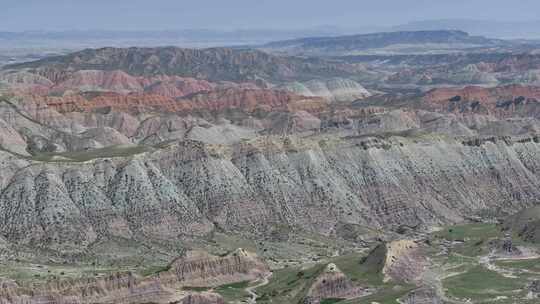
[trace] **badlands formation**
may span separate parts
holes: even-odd
[[[493,54],[441,56],[444,65],[433,65],[431,55],[396,55],[391,59],[339,53],[323,39],[271,44],[260,48],[272,53],[249,49],[115,48],[92,49],[4,67],[0,71],[0,257],[0,303],[174,303],[193,304],[238,303],[396,303],[488,303],[495,299],[501,303],[538,301],[538,215],[536,211],[540,194],[540,90],[522,77],[527,64],[535,71],[536,57]],[[469,36],[460,32],[432,32],[428,33],[345,37],[337,41],[357,50],[358,45],[372,40],[371,48],[387,48],[400,42],[479,45],[488,48],[511,48],[501,41]],[[467,73],[448,72],[452,59],[467,64]],[[504,248],[516,248],[520,259],[504,253]],[[320,57],[293,56],[289,54],[316,54]],[[470,73],[483,76],[471,81]]]

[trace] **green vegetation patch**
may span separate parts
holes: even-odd
[[[171,265],[167,265],[163,266],[155,265],[157,266],[151,266],[140,271],[140,274],[143,276],[150,276],[155,275],[160,273],[169,271],[171,269]]]
[[[496,237],[500,235],[500,230],[495,224],[485,223],[475,223],[473,224],[465,224],[461,225],[451,226],[440,231],[435,233],[435,235],[446,239],[450,241],[463,241],[469,239],[487,239]]]
[[[42,153],[32,156],[31,159],[36,161],[51,162],[85,162],[93,159],[104,158],[123,157],[127,157],[151,151],[154,148],[147,146],[138,145],[136,146],[113,146],[104,148],[88,150],[88,151],[67,152],[59,153]]]
[[[410,286],[405,286],[395,285],[393,286],[388,286],[373,294],[368,296],[357,299],[348,300],[339,304],[370,304],[374,302],[382,304],[394,304],[398,303],[397,300],[401,298],[416,287]]]
[[[271,302],[276,303],[299,303],[305,296],[315,280],[325,268],[326,264],[316,264],[318,265],[303,269],[298,267],[281,269],[274,272],[270,280],[269,284],[257,288],[256,293],[260,296],[257,300],[258,303],[267,303]]]
[[[447,240],[447,241],[458,242],[451,250],[456,253],[467,256],[477,256],[487,254],[487,244],[490,239],[496,238],[501,236],[501,231],[495,224],[485,223],[475,223],[473,224],[467,224],[452,226],[446,228],[434,234],[435,237]]]
[[[354,253],[348,255],[332,258],[327,262],[334,263],[349,278],[358,285],[368,287],[373,287],[379,289],[376,294],[362,298],[349,300],[341,299],[325,299],[321,303],[341,303],[345,304],[360,303],[370,303],[374,301],[381,303],[396,303],[396,299],[401,297],[414,288],[414,286],[402,286],[390,283],[383,283],[383,276],[380,271],[380,264],[366,262],[365,254],[359,253]],[[300,303],[316,279],[326,267],[327,263],[321,263],[308,268],[286,268],[275,271],[268,285],[260,287],[256,291],[260,296],[257,300],[258,303]]]
[[[206,287],[201,287],[189,286],[186,286],[182,287],[182,289],[187,291],[202,292],[210,290],[212,288]]]
[[[20,262],[20,263],[13,262],[13,263],[0,263],[0,277],[12,279],[16,281],[19,284],[24,286],[28,284],[39,283],[43,283],[50,280],[57,279],[72,279],[87,278],[108,275],[116,272],[131,271],[131,268],[123,267],[96,266],[84,264],[74,265],[52,264],[37,264]]]
[[[215,289],[215,292],[219,293],[224,299],[226,303],[236,301],[240,301],[249,297],[249,294],[244,290],[250,285],[250,281],[243,281],[241,282],[233,283],[220,286]]]
[[[530,271],[540,272],[540,258],[536,258],[538,259],[530,259],[508,260],[500,260],[495,262],[496,265],[501,267],[519,269],[524,269]]]
[[[481,266],[477,266],[472,268],[464,274],[457,275],[443,280],[443,285],[447,290],[447,294],[453,297],[462,299],[469,298],[475,300],[483,300],[497,297],[498,296],[508,296],[517,295],[514,291],[525,287],[526,283],[524,280],[505,277],[496,272],[487,269]]]
[[[375,286],[383,284],[383,276],[380,270],[380,265],[372,264],[365,262],[365,256],[361,254],[350,254],[332,259],[332,262],[336,264],[336,266],[354,282],[358,283],[362,285],[375,285]]]
[[[321,300],[320,304],[330,304],[339,303],[344,301],[344,299],[338,298],[327,298],[329,299],[325,299]]]

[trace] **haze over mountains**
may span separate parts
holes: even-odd
[[[524,21],[504,21],[486,20],[464,19],[442,19],[438,20],[432,20],[414,21],[399,25],[393,26],[391,30],[398,31],[440,30],[447,29],[460,30],[474,35],[478,35],[502,39],[540,39],[540,33],[538,30],[540,24],[540,20]]]
[[[461,31],[441,30],[435,30],[431,31],[413,31],[389,32],[343,36],[331,37],[305,38],[276,42],[272,42],[265,45],[261,48],[271,51],[281,51],[292,54],[338,56],[349,55],[356,55],[365,53],[369,54],[370,50],[376,54],[393,53],[423,53],[427,51],[431,53],[441,52],[446,53],[462,49],[467,49],[510,46],[513,44],[506,41],[495,39],[490,39],[480,36],[471,36],[467,33]]]
[[[316,41],[322,42],[325,38],[328,43],[349,40],[346,47],[342,45],[340,51],[334,50],[334,54],[345,55],[345,48],[355,48],[351,43],[351,38],[356,36],[356,54],[362,53],[369,54],[369,46],[377,48],[382,45],[373,45],[374,41],[368,37],[379,36],[379,42],[398,45],[398,41],[392,41],[388,34],[381,36],[377,33],[395,33],[394,38],[400,33],[404,40],[411,42],[416,39],[404,37],[403,33],[419,31],[435,34],[441,39],[449,39],[443,37],[444,33],[454,33],[452,39],[445,42],[455,44],[451,47],[442,45],[441,41],[432,40],[440,45],[430,50],[434,52],[447,52],[452,49],[479,46],[492,46],[504,44],[501,39],[505,39],[507,46],[513,43],[537,44],[536,38],[540,37],[537,33],[537,22],[524,22],[508,23],[491,21],[457,20],[444,20],[422,21],[395,26],[352,28],[324,26],[301,30],[271,29],[227,30],[198,29],[176,30],[143,30],[139,31],[109,30],[30,31],[16,32],[0,31],[0,65],[36,59],[47,55],[62,54],[86,48],[143,46],[152,47],[164,45],[199,48],[223,46],[261,46],[273,48],[285,42],[299,42],[308,39],[312,45]],[[399,45],[405,53],[418,51],[413,48],[407,49],[408,45]],[[458,40],[468,40],[461,41],[462,45],[458,47]],[[464,38],[463,33],[467,33],[470,37]],[[359,43],[368,42],[359,47]],[[379,48],[379,53],[385,50]],[[418,39],[412,43],[419,43]],[[485,39],[482,43],[479,39]],[[291,45],[287,48],[291,51]]]
[[[467,32],[471,35],[510,40],[525,39],[540,39],[540,32],[538,28],[540,21],[526,21],[506,22],[485,20],[463,19],[446,19],[442,20],[431,20],[417,21],[391,26],[367,26],[359,27],[323,26],[301,29],[279,29],[265,28],[255,29],[221,30],[209,28],[175,30],[171,29],[157,30],[108,30],[104,29],[86,30],[72,30],[56,31],[46,30],[24,31],[0,31],[0,47],[5,48],[9,42],[17,42],[18,47],[30,46],[53,47],[52,42],[56,43],[58,47],[75,47],[127,46],[136,41],[139,46],[175,45],[189,47],[197,47],[225,45],[256,44],[274,41],[307,37],[338,36],[382,32],[451,30]]]

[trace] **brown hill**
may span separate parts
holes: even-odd
[[[201,49],[186,49],[174,47],[148,48],[134,48],[111,48],[89,49],[63,56],[47,58],[33,62],[7,66],[6,69],[18,69],[29,68],[55,82],[65,79],[72,71],[89,70],[121,70],[132,75],[152,76],[157,75],[173,75],[212,80],[227,80],[231,81],[263,79],[283,81],[289,79],[312,79],[318,76],[341,76],[355,72],[357,68],[353,65],[332,62],[320,59],[305,59],[293,57],[281,57],[254,50],[221,48]]]

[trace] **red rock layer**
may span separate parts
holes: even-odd
[[[256,110],[271,111],[303,110],[314,113],[322,112],[328,104],[322,99],[315,97],[305,97],[282,91],[262,89],[241,89],[231,88],[223,90],[200,93],[181,99],[175,99],[164,95],[143,93],[124,94],[114,93],[92,93],[67,95],[62,97],[33,95],[26,96],[26,98],[37,103],[45,104],[62,113],[71,112],[89,112],[94,110],[107,108],[111,110],[127,112],[131,111],[150,110],[173,112],[188,112],[196,110],[205,111],[221,111],[227,109],[238,109],[248,112],[252,112]]]
[[[44,103],[61,113],[76,112],[90,112],[99,109],[107,109],[124,112],[138,111],[143,109],[175,112],[190,111],[190,104],[178,102],[171,98],[159,95],[151,94],[129,94],[125,95],[116,93],[101,93],[97,94],[77,94],[60,97],[42,96],[35,95],[27,97],[38,103]]]
[[[502,86],[491,88],[487,88],[475,86],[470,86],[463,88],[440,88],[432,90],[425,95],[424,100],[431,103],[438,103],[445,102],[454,97],[459,96],[465,100],[473,100],[485,103],[494,104],[501,100],[512,99],[521,96],[528,98],[540,98],[540,87],[532,86],[510,85],[508,86]]]
[[[326,104],[322,98],[305,97],[278,90],[258,89],[254,89],[240,90],[232,88],[229,89],[197,94],[185,99],[181,100],[191,104],[194,109],[214,111],[220,111],[233,108],[240,109],[250,112],[260,109],[267,111],[278,110],[288,110],[289,105],[295,109],[309,110],[309,106],[313,106],[314,110],[318,110],[322,104]]]
[[[511,85],[488,88],[474,86],[470,86],[463,88],[443,88],[435,89],[427,93],[423,99],[426,105],[437,110],[466,113],[467,112],[481,112],[484,114],[493,114],[497,116],[511,116],[516,112],[527,110],[529,111],[534,110],[538,107],[538,100],[540,100],[540,87],[532,86]]]

